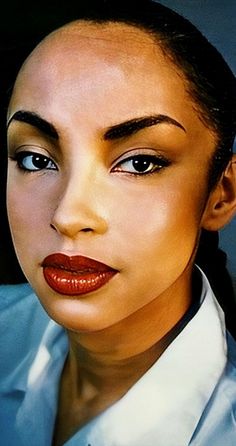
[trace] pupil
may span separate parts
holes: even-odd
[[[150,160],[144,158],[140,159],[137,158],[133,160],[133,167],[139,172],[144,172],[148,168],[150,164]]]
[[[33,156],[33,162],[34,166],[41,169],[46,167],[48,163],[48,161],[47,157],[39,156]]]

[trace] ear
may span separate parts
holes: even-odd
[[[215,188],[211,192],[202,217],[202,228],[211,231],[217,231],[223,227],[232,219],[236,212],[236,155],[234,155],[222,175]]]

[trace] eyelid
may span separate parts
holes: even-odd
[[[45,156],[51,159],[54,163],[58,165],[59,161],[59,157],[57,153],[53,150],[49,151],[47,148],[42,145],[36,144],[31,144],[12,145],[12,148],[10,143],[8,146],[8,155],[10,158],[14,158],[18,153],[24,152],[38,155],[37,154]]]
[[[132,158],[132,157],[141,155],[146,156],[152,156],[160,159],[167,160],[169,156],[165,155],[161,150],[159,150],[149,147],[144,147],[136,147],[126,150],[128,151],[123,151],[123,153],[115,158],[112,164],[114,165],[118,162],[119,162]]]
[[[42,145],[33,144],[29,144],[13,145],[13,147],[11,147],[11,144],[9,144],[8,149],[9,153],[12,154],[16,154],[22,151],[24,152],[37,153],[41,155],[41,154],[47,156],[51,158],[53,158],[52,154],[48,151],[48,149]]]
[[[138,156],[151,156],[149,157],[154,159],[152,160],[159,160],[163,162],[164,163],[168,164],[172,163],[168,156],[165,155],[154,149],[143,147],[139,147],[141,148],[137,148],[131,149],[124,153],[120,156],[115,159],[112,164],[111,170],[119,164],[123,162],[128,161]]]

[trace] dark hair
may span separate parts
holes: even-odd
[[[225,314],[226,324],[227,328],[236,340],[236,303],[233,284],[229,273],[227,269],[227,255],[223,250],[219,248],[219,236],[218,232],[210,232],[203,229],[195,259],[196,264],[204,271],[211,285],[217,299]]]
[[[231,158],[236,128],[236,83],[234,75],[220,53],[192,23],[177,13],[155,1],[147,0],[102,0],[92,1],[88,0],[79,5],[78,19],[90,21],[102,24],[113,22],[123,23],[137,27],[150,34],[161,46],[164,52],[183,73],[187,82],[187,88],[196,105],[200,117],[205,124],[214,131],[216,138],[216,149],[211,163],[209,175],[209,189],[214,186]]]

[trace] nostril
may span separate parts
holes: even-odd
[[[93,232],[93,229],[89,227],[86,227],[79,230],[82,232]],[[51,222],[50,226],[53,230],[58,231],[57,227],[53,224]]]
[[[50,228],[57,232],[57,233],[73,239],[80,233],[88,233],[88,235],[95,233],[102,234],[107,231],[107,224],[106,220],[95,212],[93,214],[90,210],[84,209],[78,211],[75,207],[75,209],[67,209],[62,207],[56,209],[54,214],[49,222]]]
[[[50,224],[50,226],[53,230],[57,231],[56,227],[52,224]]]

